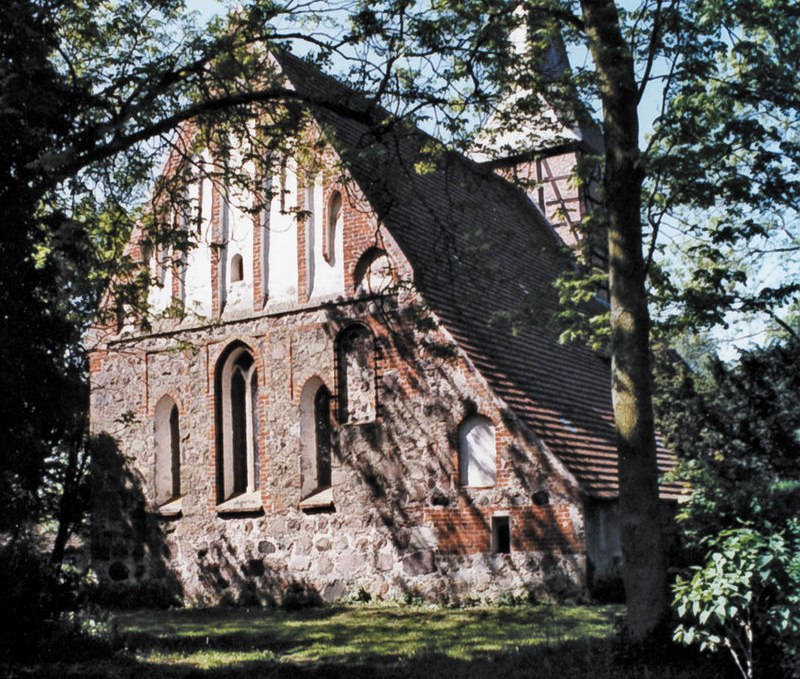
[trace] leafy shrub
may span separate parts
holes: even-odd
[[[688,578],[678,578],[673,588],[675,608],[681,621],[674,634],[676,640],[688,645],[698,644],[702,650],[727,649],[743,677],[750,679],[760,673],[776,669],[770,666],[777,658],[789,676],[797,676],[800,635],[800,522],[792,520],[784,531],[767,532],[746,526],[726,530],[708,541],[709,548],[705,564],[692,568],[693,574]]]
[[[655,404],[661,433],[680,460],[679,478],[692,489],[687,501],[680,505],[679,522],[690,558],[702,559],[705,548],[704,538],[718,534],[720,530],[739,526],[742,520],[762,530],[776,526],[785,526],[788,519],[800,515],[800,409],[797,405],[797,395],[800,391],[800,342],[741,353],[737,362],[727,363],[715,358],[696,371],[666,355],[657,360]]]

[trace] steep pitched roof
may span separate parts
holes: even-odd
[[[312,112],[346,167],[412,265],[416,286],[497,394],[573,472],[587,494],[596,497],[615,497],[618,491],[616,446],[610,395],[610,370],[607,360],[582,346],[559,344],[549,321],[559,306],[552,282],[568,263],[558,249],[552,228],[521,190],[459,154],[441,150],[430,170],[415,170],[432,145],[432,139],[407,123],[392,120],[384,111],[370,109],[367,100],[300,59],[284,52],[276,55],[282,69],[300,95],[317,102],[331,101],[339,112],[345,104],[359,111],[358,120],[316,104]],[[532,311],[538,322],[513,329],[496,325],[498,318],[525,310]],[[674,466],[674,457],[662,449],[658,464],[663,471]],[[662,486],[663,495],[677,497],[677,486]],[[373,114],[374,126],[364,122],[364,114]]]

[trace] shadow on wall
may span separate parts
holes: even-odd
[[[275,550],[274,543],[266,539],[257,541],[251,553],[239,553],[236,544],[221,533],[209,547],[206,543],[197,552],[200,579],[205,591],[213,594],[213,603],[222,605],[282,607],[289,610],[315,606],[342,598],[346,593],[346,588],[337,589],[333,584],[321,590],[305,581],[291,576],[285,563],[278,567],[268,564],[266,557]]]
[[[98,603],[115,607],[168,607],[185,603],[183,587],[173,559],[181,548],[171,537],[181,516],[163,517],[151,508],[143,491],[144,480],[128,466],[114,438],[106,433],[92,438],[92,500],[91,555],[98,582],[95,597]],[[342,598],[348,592],[345,587],[333,584],[321,592],[304,582],[290,576],[286,567],[274,568],[265,564],[265,557],[276,550],[274,544],[267,540],[254,541],[252,554],[238,553],[236,545],[221,532],[214,540],[202,543],[196,553],[199,576],[211,602],[219,604],[282,606],[289,609],[306,607]],[[246,516],[236,516],[235,521],[248,520]],[[190,545],[182,548],[189,554]]]
[[[180,603],[183,592],[177,577],[168,569],[170,523],[156,516],[149,510],[143,489],[143,480],[128,468],[114,439],[107,434],[101,434],[91,439],[92,461],[92,506],[91,551],[94,568],[98,578],[97,597],[100,603],[116,606],[146,605],[153,606],[167,606]]]
[[[502,413],[503,424],[512,436],[498,450],[507,483],[479,492],[461,487],[454,478],[459,423],[477,409],[460,378],[453,350],[419,341],[439,337],[424,310],[388,308],[372,316],[384,327],[376,338],[377,418],[337,426],[334,462],[345,482],[347,499],[330,511],[240,514],[215,520],[214,532],[180,544],[172,537],[181,518],[161,516],[152,510],[144,492],[144,480],[129,468],[111,435],[99,435],[93,442],[93,500],[92,553],[105,601],[117,605],[168,605],[182,602],[186,594],[181,583],[181,570],[193,570],[210,603],[299,607],[356,596],[367,598],[379,596],[459,602],[503,592],[535,598],[572,596],[583,591],[583,549],[575,543],[574,527],[564,517],[570,502],[553,484],[561,473],[548,467],[544,455],[535,462],[523,448],[537,445],[526,426],[510,412]],[[493,553],[493,512],[511,518],[510,553]],[[330,327],[343,328],[354,319],[333,306],[328,311]],[[390,354],[401,357],[402,369],[386,370],[382,358]]]
[[[355,476],[369,493],[371,519],[389,537],[402,562],[403,577],[392,584],[412,598],[458,601],[481,595],[480,587],[465,587],[464,571],[481,568],[494,585],[519,590],[523,581],[531,598],[574,595],[583,589],[583,548],[576,548],[572,523],[564,519],[565,504],[547,483],[561,477],[561,472],[550,467],[543,455],[536,462],[513,441],[497,452],[506,460],[511,491],[498,486],[482,496],[454,483],[454,455],[458,448],[457,428],[464,416],[475,413],[475,406],[455,379],[454,348],[420,343],[420,329],[426,338],[434,337],[430,314],[422,309],[387,309],[376,315],[386,331],[377,338],[377,358],[392,352],[401,356],[407,369],[405,376],[378,371],[378,419],[374,422],[341,426],[338,431],[337,462]],[[512,517],[511,554],[493,553],[492,512]],[[535,449],[538,444],[526,426],[509,410],[500,415],[513,438]],[[341,326],[349,320],[332,307],[328,316],[334,326]],[[448,434],[426,436],[432,422],[441,422]],[[436,575],[442,576],[428,579],[418,576]]]

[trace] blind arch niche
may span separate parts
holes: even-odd
[[[474,487],[486,487],[495,485],[497,479],[496,446],[495,429],[490,419],[481,415],[473,415],[464,419],[459,427],[459,477],[461,486]]]

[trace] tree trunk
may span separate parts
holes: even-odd
[[[51,554],[51,563],[60,566],[64,558],[67,543],[73,531],[83,518],[85,509],[81,502],[80,495],[81,485],[86,473],[86,441],[83,433],[85,424],[82,420],[77,431],[69,444],[66,463],[62,481],[63,486],[56,517],[58,524],[57,531]]]
[[[620,495],[619,506],[628,631],[633,640],[643,640],[653,632],[666,611],[666,568],[659,512],[655,435],[651,393],[649,341],[650,322],[646,299],[641,214],[642,173],[638,141],[637,89],[631,52],[621,33],[616,5],[612,0],[581,0],[590,49],[600,78],[605,142],[604,199],[607,210],[612,344],[612,395],[618,447]]]

